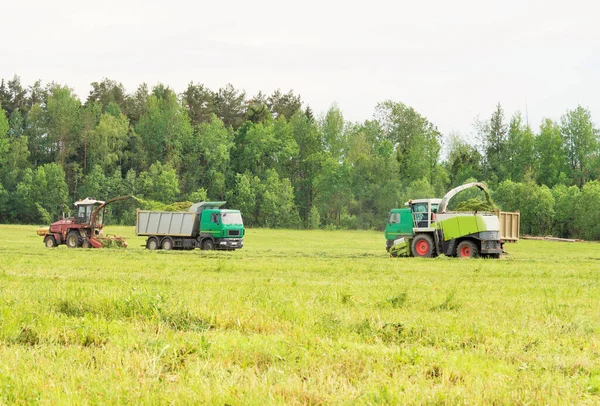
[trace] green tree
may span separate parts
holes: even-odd
[[[574,227],[576,236],[588,240],[600,240],[600,182],[594,180],[585,184],[581,190],[581,192],[575,201],[575,204],[569,208],[575,212]]]
[[[0,166],[6,165],[6,160],[8,151],[10,146],[9,138],[8,137],[9,125],[8,120],[6,116],[6,112],[3,109],[1,104],[0,107]]]
[[[25,170],[22,181],[17,185],[16,192],[12,203],[13,207],[12,211],[17,221],[23,223],[48,223],[57,218],[62,213],[62,209],[66,206],[68,198],[68,189],[65,180],[65,173],[61,166],[54,163],[50,163],[37,168],[35,172],[30,169]]]
[[[346,161],[351,168],[351,181],[354,200],[348,204],[348,214],[355,217],[355,227],[363,229],[381,228],[391,208],[398,207],[401,203],[400,192],[402,188],[401,182],[398,175],[399,165],[396,159],[392,142],[383,136],[383,130],[378,121],[367,121],[362,124],[350,125],[347,130],[348,149]]]
[[[257,195],[262,192],[262,186],[259,178],[249,173],[235,174],[234,187],[229,190],[227,199],[231,206],[240,210],[244,218],[244,224],[252,226],[258,225],[257,216]]]
[[[576,109],[568,111],[561,119],[561,131],[569,165],[575,184],[581,187],[588,180],[593,157],[597,156],[599,149],[599,144],[598,140],[599,132],[592,123],[590,111],[579,106]]]
[[[34,166],[39,166],[48,163],[53,162],[54,158],[53,154],[51,152],[52,148],[48,137],[47,118],[43,109],[39,103],[37,103],[32,106],[27,115],[25,125],[25,135],[27,136],[29,144],[28,145],[30,153],[30,160]]]
[[[475,123],[482,149],[484,153],[484,178],[494,184],[501,180],[506,178],[506,169],[505,164],[506,160],[507,132],[507,126],[504,120],[504,111],[499,102],[489,120]]]
[[[282,93],[280,89],[276,89],[267,99],[267,105],[275,118],[285,117],[288,120],[292,118],[297,112],[301,111],[302,103],[300,95],[295,95],[291,89],[288,93]]]
[[[456,135],[451,135],[449,141],[449,150],[448,159],[446,163],[447,170],[449,177],[450,186],[457,186],[466,183],[468,179],[483,180],[482,157],[475,147],[469,144]]]
[[[345,139],[344,126],[344,119],[342,113],[336,103],[330,107],[325,116],[321,119],[319,123],[324,139],[324,147],[334,159],[339,161],[344,155],[344,154],[347,143]]]
[[[315,191],[314,186],[315,180],[321,169],[321,165],[325,156],[322,151],[322,135],[315,124],[309,120],[307,116],[302,113],[296,113],[289,122],[291,133],[298,147],[298,154],[294,162],[291,166],[292,179],[290,179],[294,188],[295,194],[295,201],[298,208],[303,223],[306,223],[311,206],[312,207]]]
[[[578,213],[574,208],[579,199],[580,191],[578,187],[574,186],[568,187],[562,184],[556,184],[551,190],[555,202],[554,209],[555,215],[553,225],[553,234],[559,237],[567,238],[575,235],[576,232],[575,219]]]
[[[244,91],[240,91],[234,88],[232,84],[227,84],[224,88],[220,88],[214,97],[214,111],[218,117],[222,120],[226,127],[231,127],[235,130],[243,124],[245,120],[245,99],[246,95]]]
[[[116,81],[105,78],[100,82],[92,82],[91,86],[92,88],[87,98],[85,105],[87,106],[91,104],[97,103],[102,107],[102,112],[106,112],[106,109],[112,104],[117,105],[125,115],[127,111],[127,94],[123,85]]]
[[[9,128],[10,126],[9,133],[10,137],[17,138],[23,135],[24,131],[24,121],[23,116],[19,109],[15,109],[10,116],[9,121]]]
[[[393,143],[399,165],[399,178],[406,184],[425,178],[431,183],[433,182],[434,170],[438,162],[441,149],[441,134],[433,124],[411,107],[390,101],[386,101],[377,105],[376,110],[376,116],[384,132],[384,137]]]
[[[259,214],[259,223],[264,226],[272,228],[291,228],[298,227],[300,222],[294,202],[294,193],[289,179],[280,179],[276,171],[270,168],[266,173],[259,205],[258,204]]]
[[[188,143],[193,133],[187,113],[179,103],[175,94],[169,89],[159,85],[153,89],[153,94],[148,96],[145,111],[136,126],[136,131],[141,137],[146,154],[147,162],[153,162],[157,160],[162,163],[169,163],[174,168],[178,168],[182,158],[181,154],[183,146]]]
[[[210,121],[204,122],[199,125],[190,141],[187,145],[182,175],[184,191],[188,193],[195,191],[202,187],[206,189],[209,196],[221,199],[225,197],[226,185],[226,175],[229,169],[230,157],[234,137],[230,129],[226,128],[223,122],[213,114]]]
[[[315,204],[319,209],[320,217],[326,224],[334,224],[339,227],[341,224],[342,213],[346,210],[353,197],[351,183],[350,166],[344,163],[340,163],[332,157],[328,157],[323,163],[321,171],[315,182]]]
[[[530,127],[524,124],[520,113],[515,113],[512,118],[509,126],[506,144],[506,163],[507,175],[513,180],[519,182],[523,181],[531,177],[536,166],[534,149],[535,137]]]
[[[196,84],[190,82],[187,88],[183,93],[183,104],[190,118],[192,126],[197,126],[202,123],[210,121],[212,116],[215,112],[215,95],[212,91],[201,84]]]
[[[150,168],[149,172],[142,172],[140,175],[140,179],[141,191],[146,198],[164,203],[171,203],[175,202],[177,197],[180,194],[178,177],[174,169],[167,165],[163,165],[157,160]]]
[[[65,168],[67,159],[76,153],[79,146],[80,114],[80,109],[81,103],[68,87],[56,85],[51,90],[48,98],[47,109],[48,136],[51,142],[50,146],[52,153],[63,168]]]
[[[123,151],[127,144],[128,138],[129,124],[127,118],[121,113],[118,117],[105,113],[100,116],[99,122],[95,129],[89,133],[89,161],[91,166],[100,165],[105,173],[114,171],[115,167],[120,164],[123,156]]]
[[[535,137],[534,146],[539,168],[537,181],[541,184],[551,187],[566,180],[566,172],[568,171],[567,158],[563,146],[563,142],[559,126],[555,124],[552,120],[547,119],[541,124],[539,136]]]

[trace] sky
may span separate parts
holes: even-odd
[[[499,1],[432,0],[428,1],[313,1],[292,2],[259,0],[199,1],[119,1],[87,2],[79,0],[9,1],[0,5],[0,24],[4,36],[0,44],[0,77],[8,79],[17,73],[26,86],[38,79],[69,85],[83,101],[88,96],[91,82],[108,78],[121,82],[130,93],[141,83],[164,83],[180,94],[191,80],[215,90],[229,83],[253,96],[260,90],[267,94],[279,88],[285,92],[292,89],[319,115],[336,102],[348,121],[372,119],[376,103],[389,99],[410,105],[436,125],[443,134],[459,133],[464,139],[474,139],[474,118],[487,119],[499,102],[508,116],[519,110],[536,130],[544,117],[559,120],[561,115],[579,104],[590,109],[595,122],[600,123],[600,4],[591,0]]]

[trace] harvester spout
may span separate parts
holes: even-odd
[[[100,210],[104,209],[107,205],[112,203],[118,201],[126,200],[132,198],[137,199],[133,196],[121,196],[109,200],[105,202],[99,206],[92,212],[91,219],[91,227],[92,233],[89,237],[89,242],[93,248],[100,248],[104,247],[108,243],[114,244],[118,246],[126,247],[127,245],[123,239],[119,237],[106,237],[104,238],[94,235],[94,231],[96,227],[96,223]]]
[[[474,182],[462,185],[451,190],[443,197],[438,209],[438,213],[444,213],[446,212],[449,200],[455,196],[455,195],[464,190],[472,187],[476,187],[485,193],[487,201],[490,202],[491,200],[489,193],[487,189],[486,185],[480,182]]]
[[[96,225],[97,216],[98,216],[99,211],[105,208],[108,204],[118,201],[126,200],[132,198],[136,198],[133,196],[121,196],[109,200],[105,202],[101,205],[96,208],[92,213],[91,218],[91,228],[94,229]]]

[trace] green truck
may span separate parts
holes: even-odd
[[[190,250],[196,248],[204,250],[230,250],[241,249],[245,243],[243,239],[245,232],[242,216],[239,210],[232,210],[222,209],[226,202],[201,202],[192,205],[187,212],[173,212],[137,210],[136,215],[136,236],[148,236],[145,247],[150,250],[162,249],[166,250],[177,249],[185,249]]]
[[[408,207],[391,210],[385,231],[386,249],[393,256],[405,256],[434,257],[441,254],[448,256],[468,258],[481,256],[499,258],[503,251],[503,245],[505,241],[518,241],[519,223],[519,213],[470,211],[447,211],[448,202],[458,193],[468,188],[476,187],[483,191],[489,200],[489,194],[485,185],[478,182],[474,182],[460,186],[450,191],[441,199],[417,199],[407,202]],[[502,238],[506,233],[507,239]]]

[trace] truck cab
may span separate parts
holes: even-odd
[[[239,210],[230,210],[215,208],[201,210],[200,223],[200,237],[205,241],[209,241],[214,245],[212,248],[221,249],[234,249],[243,247],[243,238],[245,230],[241,213]],[[206,248],[211,250],[211,246]]]

